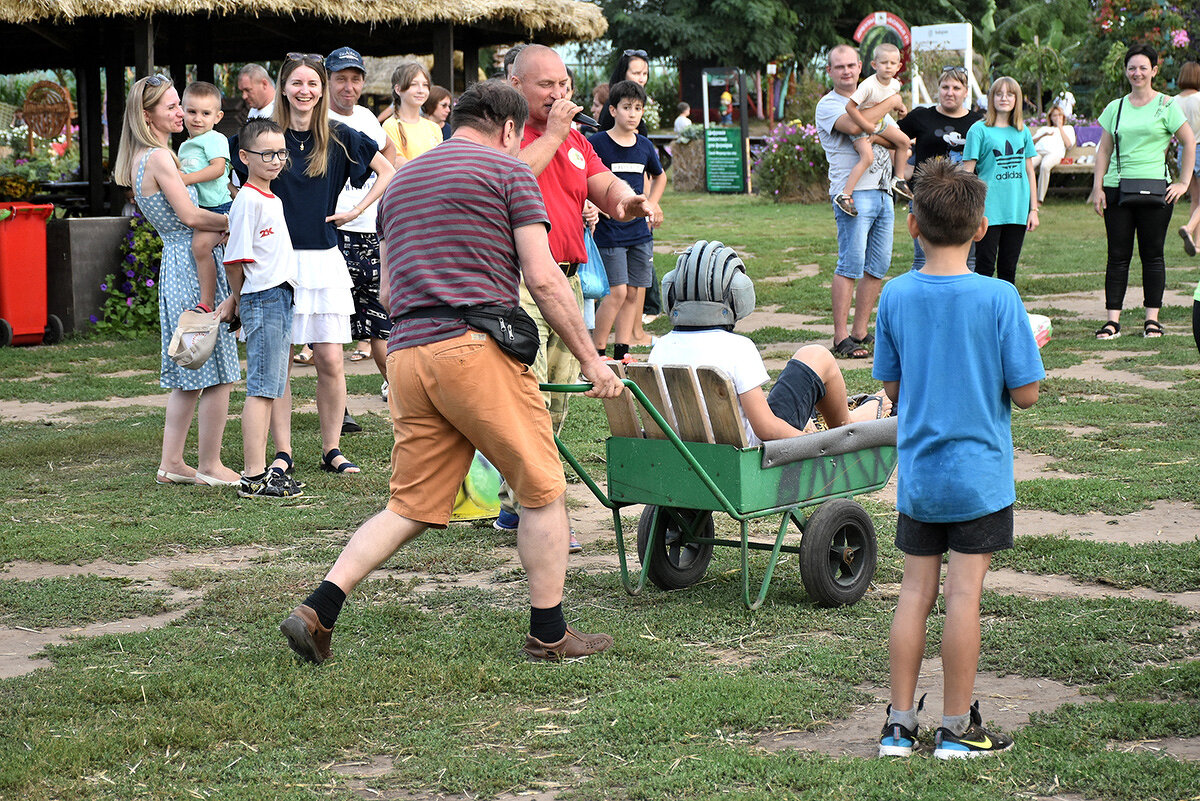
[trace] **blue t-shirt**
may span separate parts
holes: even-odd
[[[1026,225],[1030,210],[1030,183],[1025,159],[1037,156],[1032,136],[1027,124],[1020,132],[1011,126],[1002,127],[988,126],[981,120],[969,128],[963,154],[963,161],[976,160],[975,172],[988,187],[984,213],[990,225],[1018,224]]]
[[[945,276],[914,271],[896,277],[885,285],[878,306],[873,376],[880,381],[899,381],[898,416],[899,477],[897,506],[900,512],[922,522],[953,522],[973,520],[1004,508],[1015,501],[1010,390],[1042,379],[1045,374],[1027,314],[1013,284],[973,273]]]
[[[602,131],[591,136],[588,140],[603,163],[619,178],[628,183],[637,195],[644,192],[644,173],[649,172],[651,176],[659,176],[663,171],[655,147],[649,139],[639,134],[634,145],[627,147],[619,145],[611,139],[608,131]],[[626,247],[652,241],[652,235],[647,221],[642,217],[626,222],[618,222],[602,215],[597,225],[594,236],[597,245],[601,247]]]
[[[196,184],[199,206],[207,208],[218,207],[232,201],[228,185],[230,170],[230,151],[228,139],[214,129],[185,141],[179,148],[179,156],[183,173],[190,174],[208,167],[213,159],[220,158],[225,159],[225,171],[219,178]]]
[[[312,131],[298,132],[287,130],[284,137],[290,158],[285,168],[271,183],[271,190],[282,202],[294,250],[327,250],[338,245],[336,227],[325,219],[335,213],[338,197],[348,181],[354,188],[361,188],[373,173],[369,165],[379,148],[374,139],[339,122],[329,121],[333,133],[344,147],[330,139],[326,174],[314,179],[306,175],[307,156],[311,149]],[[238,154],[238,138],[235,134],[229,141],[232,158],[232,167],[243,184],[248,176]]]

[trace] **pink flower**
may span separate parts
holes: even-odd
[[[134,303],[134,298],[132,297],[128,297],[126,303],[127,301],[127,306],[131,307]]]
[[[1179,48],[1183,48],[1188,46],[1190,39],[1187,31],[1183,29],[1178,29],[1171,32],[1171,42],[1173,47]]]

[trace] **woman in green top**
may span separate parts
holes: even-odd
[[[1165,332],[1157,319],[1165,286],[1164,241],[1176,201],[1187,192],[1188,180],[1169,183],[1164,204],[1157,206],[1119,206],[1118,184],[1121,178],[1158,179],[1167,177],[1166,150],[1173,134],[1183,147],[1180,174],[1190,180],[1195,162],[1195,140],[1191,129],[1174,100],[1153,90],[1152,81],[1158,71],[1156,50],[1146,45],[1135,45],[1127,50],[1124,62],[1131,93],[1108,104],[1098,120],[1103,130],[1095,162],[1093,188],[1089,201],[1105,222],[1108,250],[1105,285],[1107,322],[1095,333],[1097,339],[1113,339],[1120,335],[1120,319],[1136,233],[1143,274],[1145,316],[1144,337],[1159,337]]]

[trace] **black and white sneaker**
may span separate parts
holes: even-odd
[[[302,491],[291,478],[275,470],[267,470],[262,476],[252,477],[241,476],[238,492],[239,497],[270,498],[288,498],[303,495]]]
[[[959,758],[974,758],[999,753],[1011,749],[1015,742],[1008,736],[988,730],[983,726],[977,700],[970,709],[970,724],[963,734],[956,735],[946,728],[940,727],[936,730],[934,757],[944,760]]]

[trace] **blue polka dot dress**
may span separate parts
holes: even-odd
[[[140,194],[146,163],[151,150],[141,158],[135,183],[136,200],[141,213],[154,227],[163,241],[163,246],[158,286],[162,359],[161,364],[160,383],[163,388],[196,390],[240,380],[240,368],[235,337],[222,324],[213,354],[199,370],[177,366],[166,354],[181,312],[195,307],[200,299],[197,269],[191,249],[192,229],[183,224],[161,191],[147,197]],[[220,303],[230,292],[223,267],[217,270],[216,302]],[[191,202],[196,203],[197,198],[195,186],[187,186]],[[217,261],[220,266],[223,247],[216,250]]]

